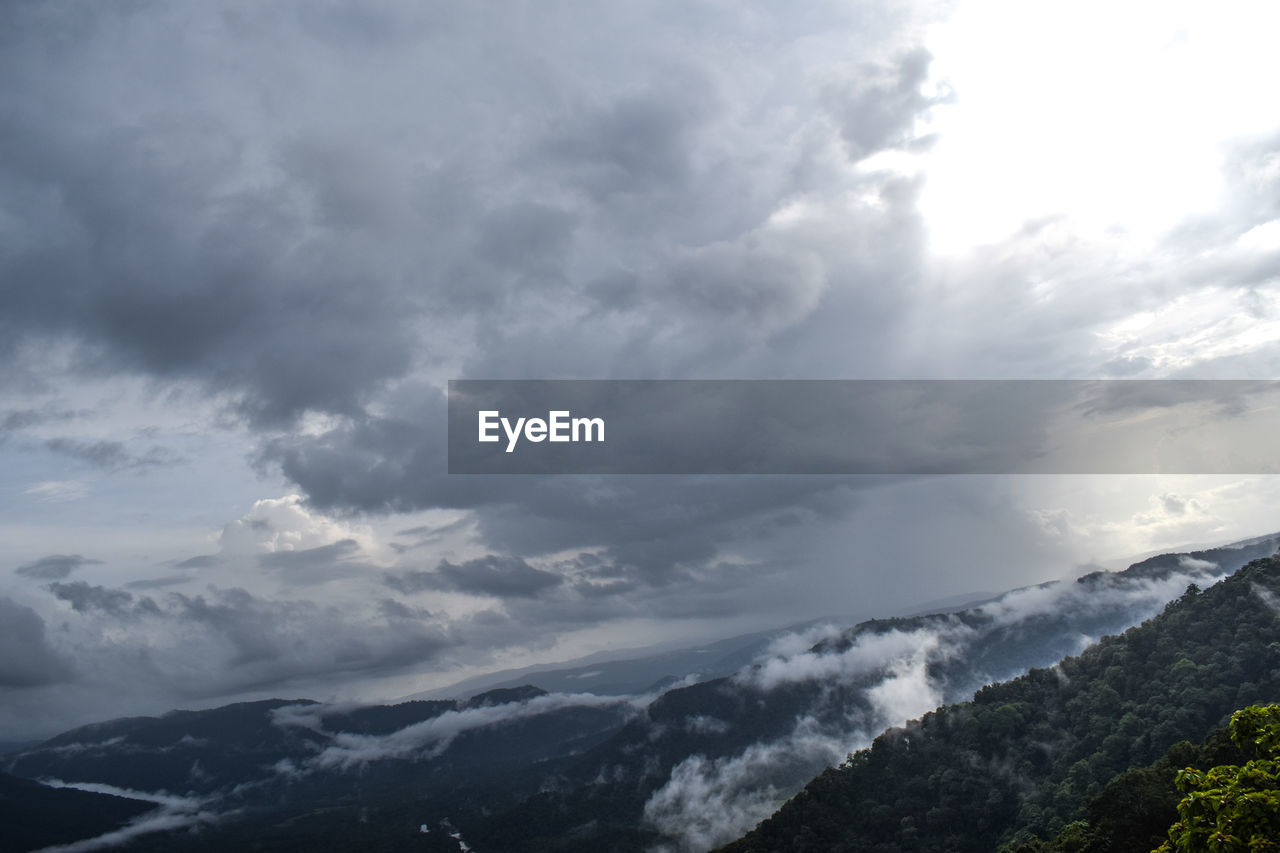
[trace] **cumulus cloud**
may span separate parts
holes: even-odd
[[[223,526],[218,538],[219,555],[202,555],[196,560],[216,559],[220,556],[252,556],[277,568],[294,566],[316,558],[323,562],[350,556],[360,548],[366,537],[360,526],[315,512],[302,495],[290,494],[282,497],[257,500],[245,515]],[[310,554],[310,558],[297,555]]]

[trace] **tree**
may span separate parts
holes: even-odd
[[[1220,765],[1204,773],[1189,767],[1179,771],[1176,777],[1177,788],[1185,795],[1178,807],[1179,819],[1169,830],[1169,838],[1155,853],[1280,853],[1280,705],[1249,706],[1231,715],[1230,730],[1233,741],[1242,749],[1254,748],[1259,757],[1242,765]]]

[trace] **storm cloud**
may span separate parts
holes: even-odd
[[[533,597],[543,590],[561,583],[562,579],[555,574],[535,568],[519,557],[491,555],[455,565],[446,560],[437,567],[434,578],[426,573],[411,573],[402,577],[388,576],[387,585],[408,592],[443,585],[467,592],[500,597]]]
[[[88,668],[78,679],[87,686],[104,677],[138,690],[158,692],[174,702],[246,692],[292,684],[322,685],[328,679],[359,674],[369,676],[432,662],[457,642],[446,627],[426,613],[408,609],[376,610],[376,618],[301,599],[263,598],[238,588],[211,588],[194,595],[173,592],[143,597],[125,590],[74,582],[52,584],[49,591],[77,617],[64,627],[69,639],[77,644]],[[68,671],[43,647],[43,621],[29,608],[5,604],[15,615],[5,647],[15,649],[14,683],[20,670],[30,680],[46,668],[51,674],[46,680],[66,677]]]
[[[171,451],[161,447],[154,446],[141,453],[132,452],[123,443],[116,441],[103,441],[87,442],[64,438],[54,438],[45,442],[45,448],[55,453],[61,454],[94,467],[110,471],[117,471],[130,469],[141,470],[156,466],[174,465],[181,460]]]
[[[44,622],[34,610],[7,597],[0,597],[0,688],[19,688],[34,687],[58,682],[69,678],[70,668],[67,662],[53,650],[47,641]]]
[[[86,662],[79,690],[8,712],[7,727],[45,719],[39,708],[90,709],[101,694],[130,714],[179,699],[404,675],[360,690],[412,690],[499,659],[574,652],[662,637],[748,630],[850,609],[910,607],[923,589],[947,595],[1035,583],[1084,562],[1259,533],[1271,481],[1109,483],[1090,504],[1073,484],[875,477],[461,476],[446,473],[446,379],[1242,378],[1280,371],[1280,117],[1264,108],[1274,51],[1254,47],[1254,13],[1203,20],[1186,10],[1148,21],[1083,8],[1077,40],[1024,27],[1012,38],[970,4],[604,3],[457,5],[399,0],[173,5],[145,0],[127,5],[8,2],[0,13],[0,463],[14,488],[0,491],[0,542],[10,556],[15,643],[59,685],[69,675],[47,644]],[[1204,417],[1231,424],[1259,407],[1245,394],[1205,407]],[[1037,422],[1033,405],[993,407],[972,425]],[[1040,58],[1060,43],[1095,47],[1089,66]],[[1109,413],[1178,403],[1117,395],[1098,404]],[[1212,192],[1182,197],[1195,172]]]
[[[99,611],[118,616],[134,612],[137,605],[155,613],[155,604],[149,599],[141,599],[145,604],[135,605],[135,597],[128,592],[89,584],[83,581],[76,581],[67,583],[54,583],[49,585],[49,590],[55,597],[70,604],[73,610],[80,612]]]
[[[275,423],[310,409],[357,416],[387,380],[402,377],[422,354],[422,332],[443,330],[435,316],[444,309],[454,322],[476,322],[480,341],[501,327],[512,347],[485,351],[514,367],[563,332],[623,334],[637,345],[654,334],[659,317],[674,325],[659,335],[711,324],[719,350],[743,329],[764,338],[802,322],[816,308],[834,270],[811,240],[768,226],[767,217],[798,190],[792,175],[808,171],[814,184],[840,165],[811,150],[788,151],[762,175],[755,165],[779,137],[770,116],[784,105],[750,94],[756,114],[743,110],[744,86],[701,50],[632,38],[637,9],[575,10],[481,22],[474,12],[428,13],[410,4],[385,3],[368,12],[287,5],[275,19],[155,7],[88,15],[74,24],[26,5],[9,8],[6,72],[34,86],[11,88],[3,135],[10,155],[0,180],[30,224],[3,259],[5,338],[16,357],[19,343],[59,337],[76,343],[73,364],[87,371],[137,371],[231,392],[246,415]],[[928,67],[928,54],[918,48],[829,85],[831,103],[814,101],[819,114],[838,110],[844,135],[857,140],[860,155],[905,143],[904,130],[932,104],[915,93]],[[316,73],[365,51],[378,51],[386,64],[333,79],[337,89],[283,90],[287,53]],[[600,94],[557,100],[546,93],[573,90],[583,59],[611,48],[644,64],[638,80],[616,68],[597,76]],[[754,50],[790,49],[798,27],[788,20],[775,38],[746,20]],[[907,16],[881,19],[861,39],[912,37]],[[192,72],[180,98],[157,71],[178,55]],[[581,303],[579,315],[530,324],[529,311],[564,301]],[[405,87],[405,79],[465,80],[467,96]],[[833,9],[817,11],[800,29],[815,34],[840,17]],[[126,32],[155,46],[143,55],[118,52]],[[245,65],[230,75],[218,56],[233,43]],[[131,91],[129,105],[109,113],[100,104],[116,90]],[[372,91],[399,92],[397,102],[349,100]],[[850,178],[871,193],[883,188],[886,177]],[[548,51],[536,57],[526,47],[540,38]],[[876,216],[852,226],[880,230]],[[40,109],[52,97],[69,109]],[[737,152],[722,150],[731,131]],[[370,26],[347,30],[353,16]]]

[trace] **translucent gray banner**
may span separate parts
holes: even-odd
[[[452,380],[448,396],[448,460],[450,474],[1258,474],[1280,471],[1280,382],[1241,380],[979,380]]]

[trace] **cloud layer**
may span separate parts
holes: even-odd
[[[451,477],[445,473],[444,381],[450,378],[1230,378],[1274,376],[1280,368],[1280,116],[1268,112],[1273,51],[1255,50],[1258,9],[1225,8],[1208,23],[1187,10],[1126,17],[1086,2],[1072,17],[1100,64],[1040,62],[1059,40],[1037,28],[970,27],[969,3],[727,5],[719,2],[464,6],[397,0],[178,5],[147,1],[125,5],[8,2],[0,13],[0,452],[0,544],[11,557],[4,573],[3,728],[17,732],[101,707],[124,713],[305,683],[408,693],[470,669],[770,627],[837,611],[908,609],[923,590],[947,596],[1037,582],[1088,561],[1260,532],[1271,481],[1104,483],[1084,499],[1075,485],[861,478]],[[1168,185],[1207,173],[1216,191],[1146,222],[1121,175],[1149,176],[1163,162]],[[1196,162],[1164,162],[1171,114],[1198,116]],[[1043,179],[1061,173],[1114,190],[1115,220]],[[1175,111],[1144,69],[1183,69]],[[961,217],[937,200],[959,185]],[[986,413],[994,422],[1027,415],[1008,405]],[[1033,205],[1015,190],[1047,186]],[[986,238],[959,240],[969,219]],[[1041,116],[1011,127],[1000,116]]]

